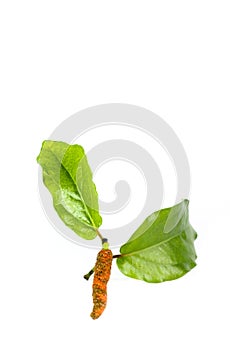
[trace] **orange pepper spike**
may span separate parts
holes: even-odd
[[[93,310],[90,316],[94,319],[96,319],[100,317],[104,310],[106,306],[107,300],[107,284],[109,280],[111,271],[111,268],[113,257],[112,251],[109,249],[105,249],[100,250],[97,256],[97,258],[94,270],[93,291],[93,304],[94,302]]]

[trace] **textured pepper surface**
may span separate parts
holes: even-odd
[[[103,249],[97,254],[97,259],[94,270],[93,291],[93,301],[94,305],[93,310],[90,316],[94,319],[96,319],[100,317],[100,316],[103,312],[106,306],[107,300],[107,284],[109,280],[111,271],[111,268],[113,257],[112,251],[108,249]]]

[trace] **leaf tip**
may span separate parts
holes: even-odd
[[[40,163],[40,159],[42,151],[45,146],[45,144],[46,144],[48,140],[44,140],[42,143],[39,154],[38,155],[36,158],[37,163],[41,164]]]

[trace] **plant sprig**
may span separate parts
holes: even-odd
[[[186,199],[169,208],[162,209],[154,213],[147,217],[139,228],[133,233],[128,241],[120,247],[120,253],[111,257],[116,259],[118,268],[125,275],[129,277],[142,280],[147,282],[156,283],[167,281],[179,278],[196,266],[196,254],[194,246],[194,241],[198,235],[189,222],[189,201]],[[53,205],[61,220],[78,235],[87,240],[91,240],[98,236],[101,241],[103,249],[107,249],[105,245],[105,240],[99,230],[102,223],[102,219],[99,212],[98,196],[95,185],[92,179],[92,173],[90,168],[83,148],[78,145],[70,145],[64,142],[47,140],[43,142],[41,150],[37,160],[43,170],[43,182],[50,192],[53,199]],[[95,267],[83,277],[87,280],[94,274]]]

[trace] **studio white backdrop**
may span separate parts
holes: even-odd
[[[1,214],[2,224],[0,238],[0,345],[1,349],[79,349],[155,348],[159,350],[172,349],[217,348],[228,350],[230,346],[228,333],[230,308],[229,301],[229,186],[229,115],[230,76],[229,21],[230,10],[228,1],[201,1],[176,1],[96,1],[39,1],[2,2],[0,6],[1,64],[0,92],[1,96]],[[158,284],[152,284],[125,278],[114,265],[108,288],[108,305],[102,317],[94,322],[89,316],[92,306],[90,281],[86,282],[82,277],[94,264],[97,251],[74,244],[57,233],[45,216],[39,201],[38,188],[38,167],[36,160],[41,144],[63,120],[82,109],[105,103],[129,103],[149,109],[164,119],[174,130],[185,148],[190,164],[192,184],[190,194],[190,221],[199,234],[195,244],[198,256],[196,268],[179,280]],[[96,132],[82,140],[86,149],[100,136]],[[103,181],[99,174],[95,179],[102,197],[112,195],[103,191]],[[134,212],[140,203],[133,202]],[[168,173],[168,184],[173,181]],[[141,136],[139,142],[147,142]]]

